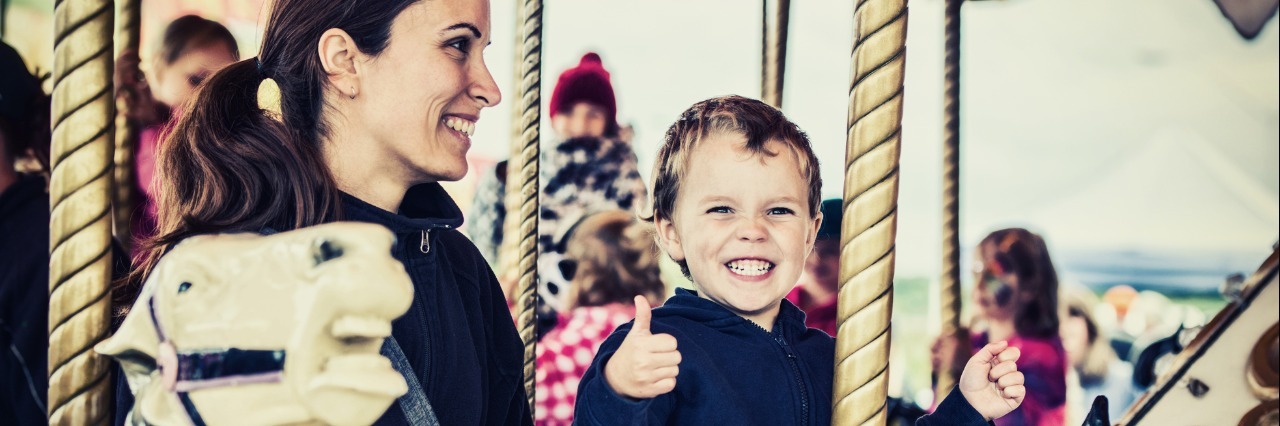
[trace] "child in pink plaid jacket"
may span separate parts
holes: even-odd
[[[570,309],[562,313],[557,327],[547,333],[537,346],[535,420],[536,425],[571,425],[573,420],[574,407],[580,379],[590,366],[600,345],[619,325],[629,322],[635,315],[634,297],[640,294],[656,305],[662,300],[664,288],[659,276],[657,248],[646,226],[631,213],[619,210],[611,210],[589,216],[575,224],[565,238],[565,259],[560,262],[561,271],[571,284],[566,300]]]

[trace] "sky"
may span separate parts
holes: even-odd
[[[1053,250],[1068,253],[1113,250],[1181,251],[1195,254],[1231,252],[1239,269],[1254,267],[1278,238],[1280,106],[1278,36],[1273,22],[1252,42],[1239,36],[1210,0],[975,2],[965,4],[962,35],[962,169],[961,243],[970,248],[987,232],[1007,226],[1024,226],[1044,234]],[[620,121],[636,127],[635,147],[646,179],[664,129],[691,103],[726,94],[760,97],[760,8],[756,2],[658,0],[642,2],[559,0],[545,3],[542,77],[544,111],[557,75],[589,51],[599,52],[611,73],[618,99]],[[898,276],[936,276],[940,268],[943,29],[942,0],[910,3],[897,255]],[[840,197],[852,27],[852,1],[792,1],[783,111],[810,135],[822,162],[825,197]],[[510,109],[517,99],[512,76],[514,10],[493,3],[493,43],[486,56],[507,100],[483,115],[472,151],[479,156],[505,156]],[[544,144],[554,138],[544,120]]]

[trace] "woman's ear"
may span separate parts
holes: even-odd
[[[321,35],[317,45],[317,49],[322,67],[326,73],[329,85],[343,95],[354,99],[358,94],[360,73],[357,58],[361,54],[352,37],[344,30],[336,28],[330,28]]]
[[[683,261],[685,257],[678,233],[674,224],[671,220],[664,218],[655,216],[654,220],[658,244],[674,261]]]

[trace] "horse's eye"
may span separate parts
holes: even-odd
[[[190,289],[192,285],[190,282],[183,282],[178,286],[178,290],[177,290],[179,294],[184,293]]]
[[[343,248],[338,244],[326,239],[318,239],[313,250],[313,258],[316,266],[324,262],[343,256]]]

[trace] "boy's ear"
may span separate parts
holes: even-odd
[[[321,35],[317,45],[317,51],[328,82],[338,92],[348,97],[355,97],[359,88],[359,79],[360,73],[357,59],[361,54],[354,41],[346,31],[338,28],[330,28]]]
[[[659,246],[663,250],[675,261],[683,261],[685,257],[678,233],[673,222],[667,219],[659,217],[655,217],[655,228]]]
[[[823,214],[819,211],[813,221],[813,227],[811,232],[807,236],[806,244],[808,248],[808,253],[811,254],[815,248],[817,236],[820,230],[823,219]]]

